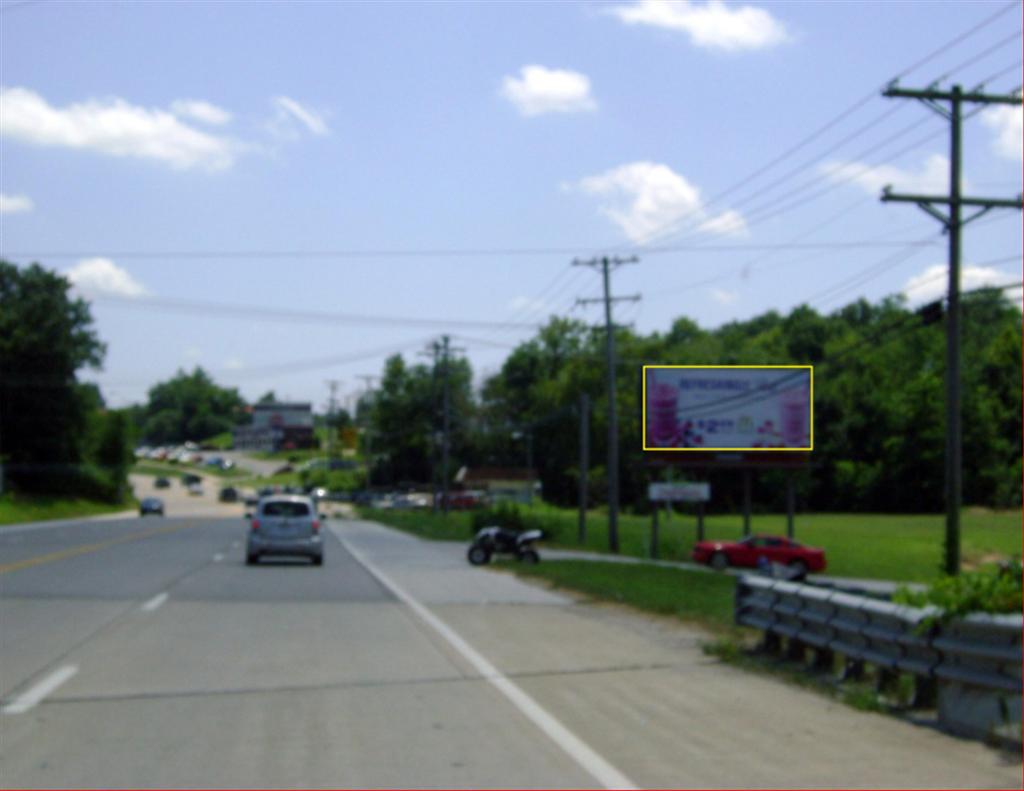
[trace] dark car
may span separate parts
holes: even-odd
[[[144,517],[149,514],[164,516],[164,503],[161,499],[153,497],[143,499],[140,503],[139,510],[140,516]]]
[[[165,488],[169,488],[171,484],[168,478],[164,477],[157,477],[154,482],[154,487],[160,489]]]
[[[219,493],[219,502],[233,503],[239,501],[239,493],[237,489],[229,486],[221,489]]]
[[[708,564],[719,571],[731,566],[737,567],[756,568],[766,563],[787,566],[800,576],[809,572],[822,572],[826,566],[824,549],[807,547],[785,537],[766,535],[755,535],[736,541],[701,541],[694,546],[692,557],[695,562]]]
[[[182,485],[186,487],[186,488],[196,484],[202,485],[202,480],[201,476],[191,473],[186,473],[181,476]]]

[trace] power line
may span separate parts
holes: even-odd
[[[487,329],[510,330],[533,329],[536,325],[495,322],[484,320],[464,320],[448,318],[428,318],[290,310],[263,306],[252,306],[197,300],[139,297],[118,297],[106,295],[94,297],[94,301],[120,306],[173,312],[198,313],[207,316],[247,318],[255,318],[261,321],[273,321],[327,323],[345,325],[408,326],[433,328],[444,327],[461,327],[469,329]]]
[[[872,90],[778,156],[709,199],[699,208],[704,209],[717,203],[740,188],[745,186],[812,143],[861,108],[877,98],[877,88]],[[960,34],[920,59],[896,75],[896,80],[905,77],[969,38],[1018,6],[1019,2],[1015,0],[996,12],[990,15],[965,32]],[[659,229],[655,230],[632,245],[609,246],[610,249],[623,250],[643,247],[658,238],[679,231],[678,225],[681,221],[688,220],[697,212],[696,208],[681,217],[674,218]]]

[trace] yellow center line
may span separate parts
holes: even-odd
[[[99,551],[112,546],[132,541],[140,540],[158,535],[178,531],[197,526],[191,523],[183,525],[159,528],[97,543],[79,546],[66,549],[0,566],[0,574],[6,573],[66,559]]]

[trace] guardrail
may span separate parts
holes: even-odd
[[[813,653],[813,665],[819,669],[832,669],[837,655],[843,659],[842,680],[863,677],[867,665],[874,667],[877,690],[887,689],[904,673],[914,677],[913,707],[937,707],[939,724],[951,731],[976,738],[1004,738],[1020,742],[1022,683],[1022,615],[973,615],[963,620],[925,624],[941,612],[934,608],[913,608],[821,587],[748,575],[736,581],[735,622],[764,632],[763,649],[773,652],[784,650],[790,659],[806,660],[808,652]]]

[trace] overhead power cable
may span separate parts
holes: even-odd
[[[864,95],[824,124],[765,164],[707,200],[700,209],[719,204],[726,197],[754,181],[762,175],[808,146],[864,106],[877,99],[879,90],[884,84]],[[902,79],[928,63],[945,54],[1020,5],[1019,0],[1015,0],[982,20],[971,28],[938,47],[895,75],[895,79]],[[678,231],[680,222],[690,220],[696,211],[675,218],[631,245],[609,245],[608,249],[619,251],[643,247],[653,241]]]
[[[95,301],[118,306],[197,314],[206,316],[248,318],[263,321],[280,321],[306,323],[326,323],[342,325],[405,326],[437,328],[497,329],[508,331],[536,328],[533,324],[447,318],[426,318],[339,313],[320,311],[285,310],[280,308],[241,305],[208,301],[163,298],[96,296]]]

